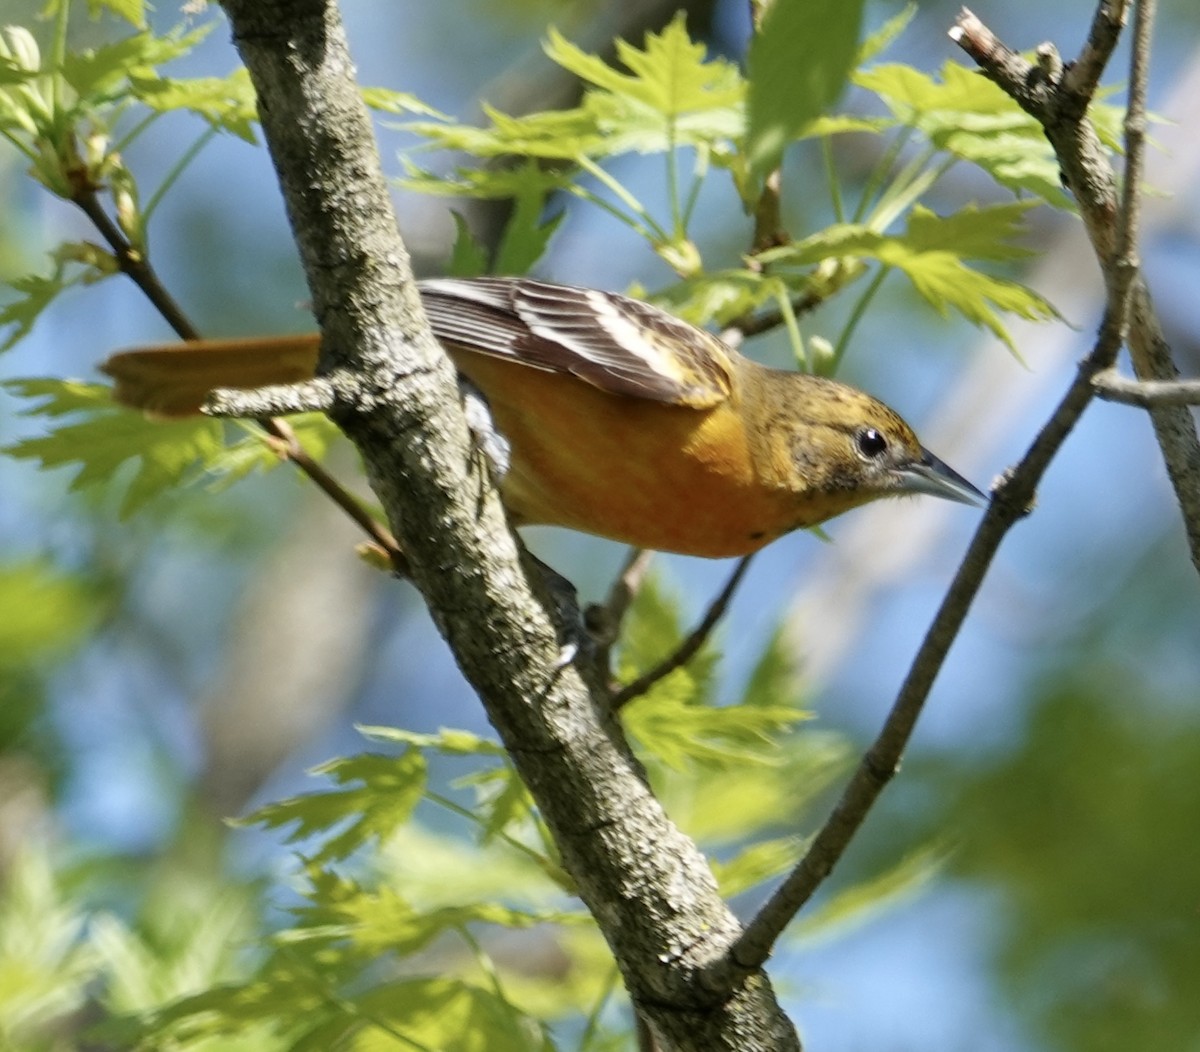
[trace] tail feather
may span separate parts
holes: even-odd
[[[320,337],[312,333],[299,335],[256,339],[204,340],[132,349],[113,355],[99,368],[115,380],[114,399],[123,404],[162,417],[181,417],[198,413],[211,392],[218,388],[256,388],[276,384],[296,383],[314,376]]]

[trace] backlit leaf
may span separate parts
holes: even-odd
[[[778,0],[770,5],[751,44],[748,59],[749,72],[748,125],[746,148],[752,172],[759,178],[778,165],[785,147],[833,104],[845,86],[857,55],[863,7],[862,0]]]
[[[224,447],[221,422],[201,417],[165,422],[153,421],[113,404],[108,387],[68,380],[28,379],[8,381],[4,386],[19,397],[44,399],[22,415],[55,418],[79,414],[80,421],[58,425],[46,435],[19,440],[2,451],[17,458],[37,460],[45,470],[60,467],[73,468],[72,491],[94,486],[112,486],[119,476],[124,492],[119,513],[126,518],[155,497],[183,480],[200,475],[206,466],[218,460]],[[132,464],[132,473],[126,481],[123,469]]]

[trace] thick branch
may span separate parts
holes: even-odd
[[[337,6],[329,0],[226,0],[235,40],[258,92],[262,124],[280,179],[323,336],[321,371],[358,380],[334,385],[338,401],[331,414],[360,450],[373,486],[411,563],[412,576],[536,801],[584,898],[613,949],[631,995],[665,1049],[798,1049],[796,1036],[760,972],[718,988],[703,980],[738,935],[737,923],[721,901],[704,859],[669,821],[650,792],[614,721],[602,712],[603,683],[585,681],[586,668],[560,664],[559,655],[577,629],[555,623],[553,598],[517,544],[468,434],[451,365],[430,334],[393,217],[367,117],[357,92]]]

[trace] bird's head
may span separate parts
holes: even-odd
[[[876,399],[844,384],[802,375],[789,393],[790,411],[782,415],[794,423],[786,431],[788,468],[811,494],[815,490],[843,510],[881,497],[926,494],[976,506],[985,503],[987,498],[976,487],[922,446],[913,430],[895,411]]]

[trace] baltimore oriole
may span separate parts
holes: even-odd
[[[923,493],[971,504],[984,499],[980,491],[921,446],[911,428],[889,407],[852,387],[814,376],[766,368],[742,356],[714,336],[647,304],[618,294],[516,278],[424,280],[419,289],[434,332],[462,374],[486,398],[496,427],[511,446],[511,462],[500,486],[513,523],[559,525],[648,548],[711,557],[746,555],[780,536],[881,497]],[[116,380],[115,398],[126,404],[168,417],[196,413],[215,388],[248,388],[309,379],[317,366],[318,335],[301,335],[242,340],[209,340],[131,350],[112,356],[101,368]]]

